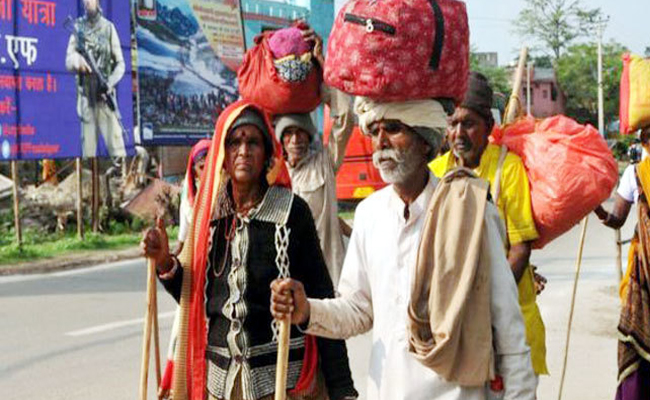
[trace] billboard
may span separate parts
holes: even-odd
[[[238,98],[236,71],[243,58],[244,42],[240,5],[238,0],[135,0],[138,83],[140,138],[142,143],[148,145],[188,145],[199,139],[212,135],[217,117],[226,106]]]
[[[31,159],[123,155],[133,151],[133,114],[130,45],[130,15],[128,7],[120,7],[119,1],[103,0],[99,1],[99,14],[93,14],[92,26],[85,23],[88,18],[84,4],[96,4],[96,0],[17,0],[0,0],[0,43],[0,77],[0,160]],[[103,88],[90,70],[89,62],[81,60],[78,50],[83,48],[95,58],[95,64],[109,79],[106,93],[97,91]],[[109,97],[117,99],[122,118],[117,120],[117,113],[106,108]],[[85,31],[78,49],[72,37],[75,27]],[[115,54],[120,53],[122,60],[122,74],[114,74],[116,65]],[[87,122],[95,123],[91,128]]]

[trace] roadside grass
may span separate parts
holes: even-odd
[[[65,232],[48,233],[36,228],[28,228],[23,230],[23,244],[20,248],[16,242],[15,232],[13,226],[13,216],[9,211],[0,213],[0,268],[25,262],[34,261],[85,252],[116,250],[137,246],[141,240],[142,232],[147,226],[141,220],[135,220],[129,225],[117,222],[111,222],[105,232],[93,234],[87,226],[84,240],[79,239],[75,231],[69,230]],[[339,202],[339,217],[349,222],[353,220],[356,202]],[[178,226],[167,226],[167,230],[171,246],[178,235]]]
[[[137,246],[143,234],[139,231],[129,231],[98,233],[86,232],[84,240],[80,240],[74,232],[56,233],[49,234],[31,230],[24,232],[23,237],[23,245],[19,248],[15,240],[15,234],[13,229],[0,233],[0,267],[28,261],[32,261],[83,252],[117,250]],[[178,227],[168,228],[168,234],[171,239],[176,238]]]

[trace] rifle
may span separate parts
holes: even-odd
[[[98,67],[95,58],[85,47],[85,35],[80,29],[72,16],[68,16],[64,23],[64,28],[75,36],[77,45],[76,50],[84,59],[90,67],[91,73],[97,78],[99,85],[99,94],[106,103],[110,110],[114,112],[121,128],[123,134],[128,134],[123,124],[122,119],[117,100],[116,91],[114,90],[110,91],[107,79]]]

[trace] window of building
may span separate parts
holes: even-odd
[[[543,99],[548,99],[548,90],[544,89],[542,93],[543,95]]]
[[[273,8],[271,5],[269,8],[269,16],[273,16]]]
[[[558,92],[556,87],[554,83],[551,83],[551,99],[553,102],[557,101],[558,96]]]

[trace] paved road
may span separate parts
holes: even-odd
[[[96,400],[132,399],[137,396],[144,306],[145,271],[142,261],[129,261],[71,272],[25,277],[0,278],[0,395],[1,399]],[[618,318],[618,305],[614,264],[615,249],[613,232],[602,227],[595,218],[590,218],[582,273],[578,291],[564,399],[609,400],[613,398],[616,381],[616,325]],[[533,259],[550,281],[539,302],[547,328],[548,362],[551,376],[540,379],[539,399],[556,399],[561,368],[579,232],[577,228],[545,249],[534,253]],[[361,392],[365,394],[365,377],[370,344],[369,335],[349,341],[353,372]],[[175,305],[170,297],[163,294],[159,297],[161,348],[166,348]],[[631,237],[632,227],[631,221],[624,229],[624,238]]]
[[[142,320],[145,310],[144,304],[146,275],[143,261],[130,261],[70,272],[28,277],[5,278],[0,281],[0,329],[2,336],[0,343],[0,395],[3,399],[94,400],[137,399],[142,332]],[[163,346],[167,345],[175,305],[170,296],[160,296],[160,333]]]

